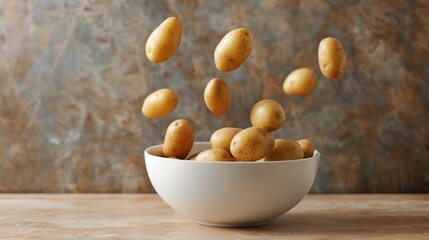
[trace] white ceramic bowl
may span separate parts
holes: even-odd
[[[159,195],[169,206],[200,223],[215,226],[225,226],[232,227],[261,225],[285,213],[300,202],[310,189],[315,178],[321,153],[315,151],[314,157],[298,160],[293,160],[269,162],[201,162],[172,159],[161,157],[162,145],[158,145],[146,149],[145,154],[146,167],[152,184]],[[195,142],[190,155],[210,148],[210,144],[206,142]]]

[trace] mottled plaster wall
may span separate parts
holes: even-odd
[[[273,98],[282,103],[287,113],[287,124],[275,136],[286,138],[312,138],[323,156],[312,192],[429,192],[429,16],[429,1],[360,1],[356,0],[304,1],[148,1],[0,0],[0,192],[153,192],[145,170],[143,152],[146,147],[162,142],[165,129],[176,118],[188,118],[196,128],[196,140],[208,140],[213,131],[223,126],[249,127],[248,112],[253,104],[263,98]],[[311,96],[300,98],[286,96],[281,89],[282,80],[293,69],[304,66],[318,69],[317,56],[318,42],[326,36],[335,36],[342,41],[349,58],[346,75],[340,81],[330,81],[320,76],[318,88]],[[240,26],[248,27],[253,32],[255,45],[252,55],[240,69],[223,75],[214,67],[213,52],[217,43],[227,31]],[[182,42],[176,56],[168,62],[157,65],[150,63],[142,52],[149,33],[164,19],[174,14],[184,22]],[[141,116],[140,109],[144,97],[152,91],[164,87],[170,87],[180,94],[179,106],[174,113],[161,120],[151,120]],[[216,117],[205,108],[202,96],[205,85],[212,77],[223,77],[229,83],[233,93],[233,106],[228,116]]]

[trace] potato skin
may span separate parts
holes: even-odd
[[[241,128],[225,127],[227,128],[223,128],[219,129],[213,133],[210,139],[211,147],[214,149],[223,149],[229,152],[230,152],[230,148],[231,142],[233,138],[236,134],[242,130]]]
[[[230,108],[231,100],[231,95],[229,87],[227,83],[223,80],[219,78],[215,78],[210,80],[205,89],[204,94],[204,100],[206,104],[210,111],[217,115],[222,115],[228,112]]]
[[[290,73],[285,79],[283,84],[283,88],[284,92],[290,95],[297,96],[303,96],[307,95],[311,93],[315,90],[318,80],[316,73],[312,69],[308,68],[298,68]]]
[[[304,156],[302,157],[307,158],[313,157],[315,148],[311,140],[307,139],[302,139],[297,141],[300,145],[303,151]]]
[[[198,161],[235,161],[234,157],[227,151],[223,149],[209,149],[198,154],[195,160]]]
[[[320,42],[318,50],[318,55],[319,65],[320,69],[324,76],[329,79],[334,80],[340,78],[344,72],[344,70],[346,63],[346,55],[343,47],[341,43],[338,39],[331,37],[327,37]]]
[[[154,63],[160,63],[166,61],[172,57],[175,53],[180,44],[181,39],[182,27],[181,21],[175,17],[169,17],[160,24],[150,35],[146,43],[145,50],[147,58]]]
[[[234,29],[226,34],[219,43],[216,48],[214,54],[215,65],[219,71],[226,72],[232,71],[240,67],[248,57],[251,53],[253,49],[253,38],[249,30],[245,28],[238,28]]]
[[[258,102],[253,106],[250,112],[250,119],[252,126],[257,127],[263,128],[270,132],[275,131],[282,127],[286,120],[286,116],[283,107],[277,102],[273,100],[269,99],[265,99]]]
[[[255,161],[260,159],[267,155],[271,152],[273,144],[272,146],[271,142],[273,141],[272,136],[268,131],[262,128],[252,127],[243,130],[237,133],[233,138],[230,147],[232,155],[239,161]]]
[[[192,126],[187,120],[183,119],[179,119],[174,121],[168,126],[165,137],[163,147],[163,155],[166,157],[175,157],[180,159],[184,159],[189,153],[192,148],[194,141],[194,131]]]
[[[264,129],[262,129],[266,131],[261,131],[261,132],[264,136],[267,144],[267,148],[272,150],[275,145],[275,139],[271,133]]]
[[[178,103],[178,97],[176,93],[172,90],[167,88],[163,88],[156,91],[147,96],[144,101],[141,109],[144,116],[151,118],[158,118],[163,117],[174,111]]]
[[[262,159],[265,161],[270,161],[289,160],[302,159],[303,157],[303,151],[301,147],[297,141],[291,140],[276,139],[275,141],[275,145],[271,152],[266,156]]]

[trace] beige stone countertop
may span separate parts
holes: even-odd
[[[371,195],[367,194],[359,195],[309,195],[292,210],[264,226],[248,228],[220,228],[200,225],[170,208],[155,194],[0,194],[0,239],[287,239],[429,239],[429,194],[411,195]]]

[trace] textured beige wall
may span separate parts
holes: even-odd
[[[207,140],[213,131],[223,126],[249,127],[248,112],[253,104],[263,98],[273,98],[282,103],[287,113],[287,124],[275,136],[286,138],[312,138],[323,155],[313,192],[429,192],[429,43],[429,1],[359,1],[355,0],[307,1],[107,1],[1,0],[0,5],[0,192],[140,192],[153,191],[145,171],[143,149],[161,142],[168,123],[177,118],[188,118],[196,128],[196,140]],[[318,87],[311,96],[305,98],[287,97],[280,88],[284,77],[295,68],[305,66],[317,69],[317,45],[324,36],[334,36],[341,39],[349,57],[346,75],[340,81],[329,81],[321,76]],[[247,26],[254,34],[255,49],[246,63],[236,72],[222,74],[214,68],[213,51],[220,38],[231,28]],[[142,53],[147,36],[165,17],[177,15],[183,22],[183,38],[177,54],[171,61],[157,65],[150,63]],[[141,116],[140,109],[144,97],[152,91],[164,87],[171,87],[181,95],[179,105],[174,113],[161,120],[151,120]],[[233,92],[233,106],[228,116],[216,117],[205,108],[202,96],[205,85],[212,77],[222,77],[229,82]]]

